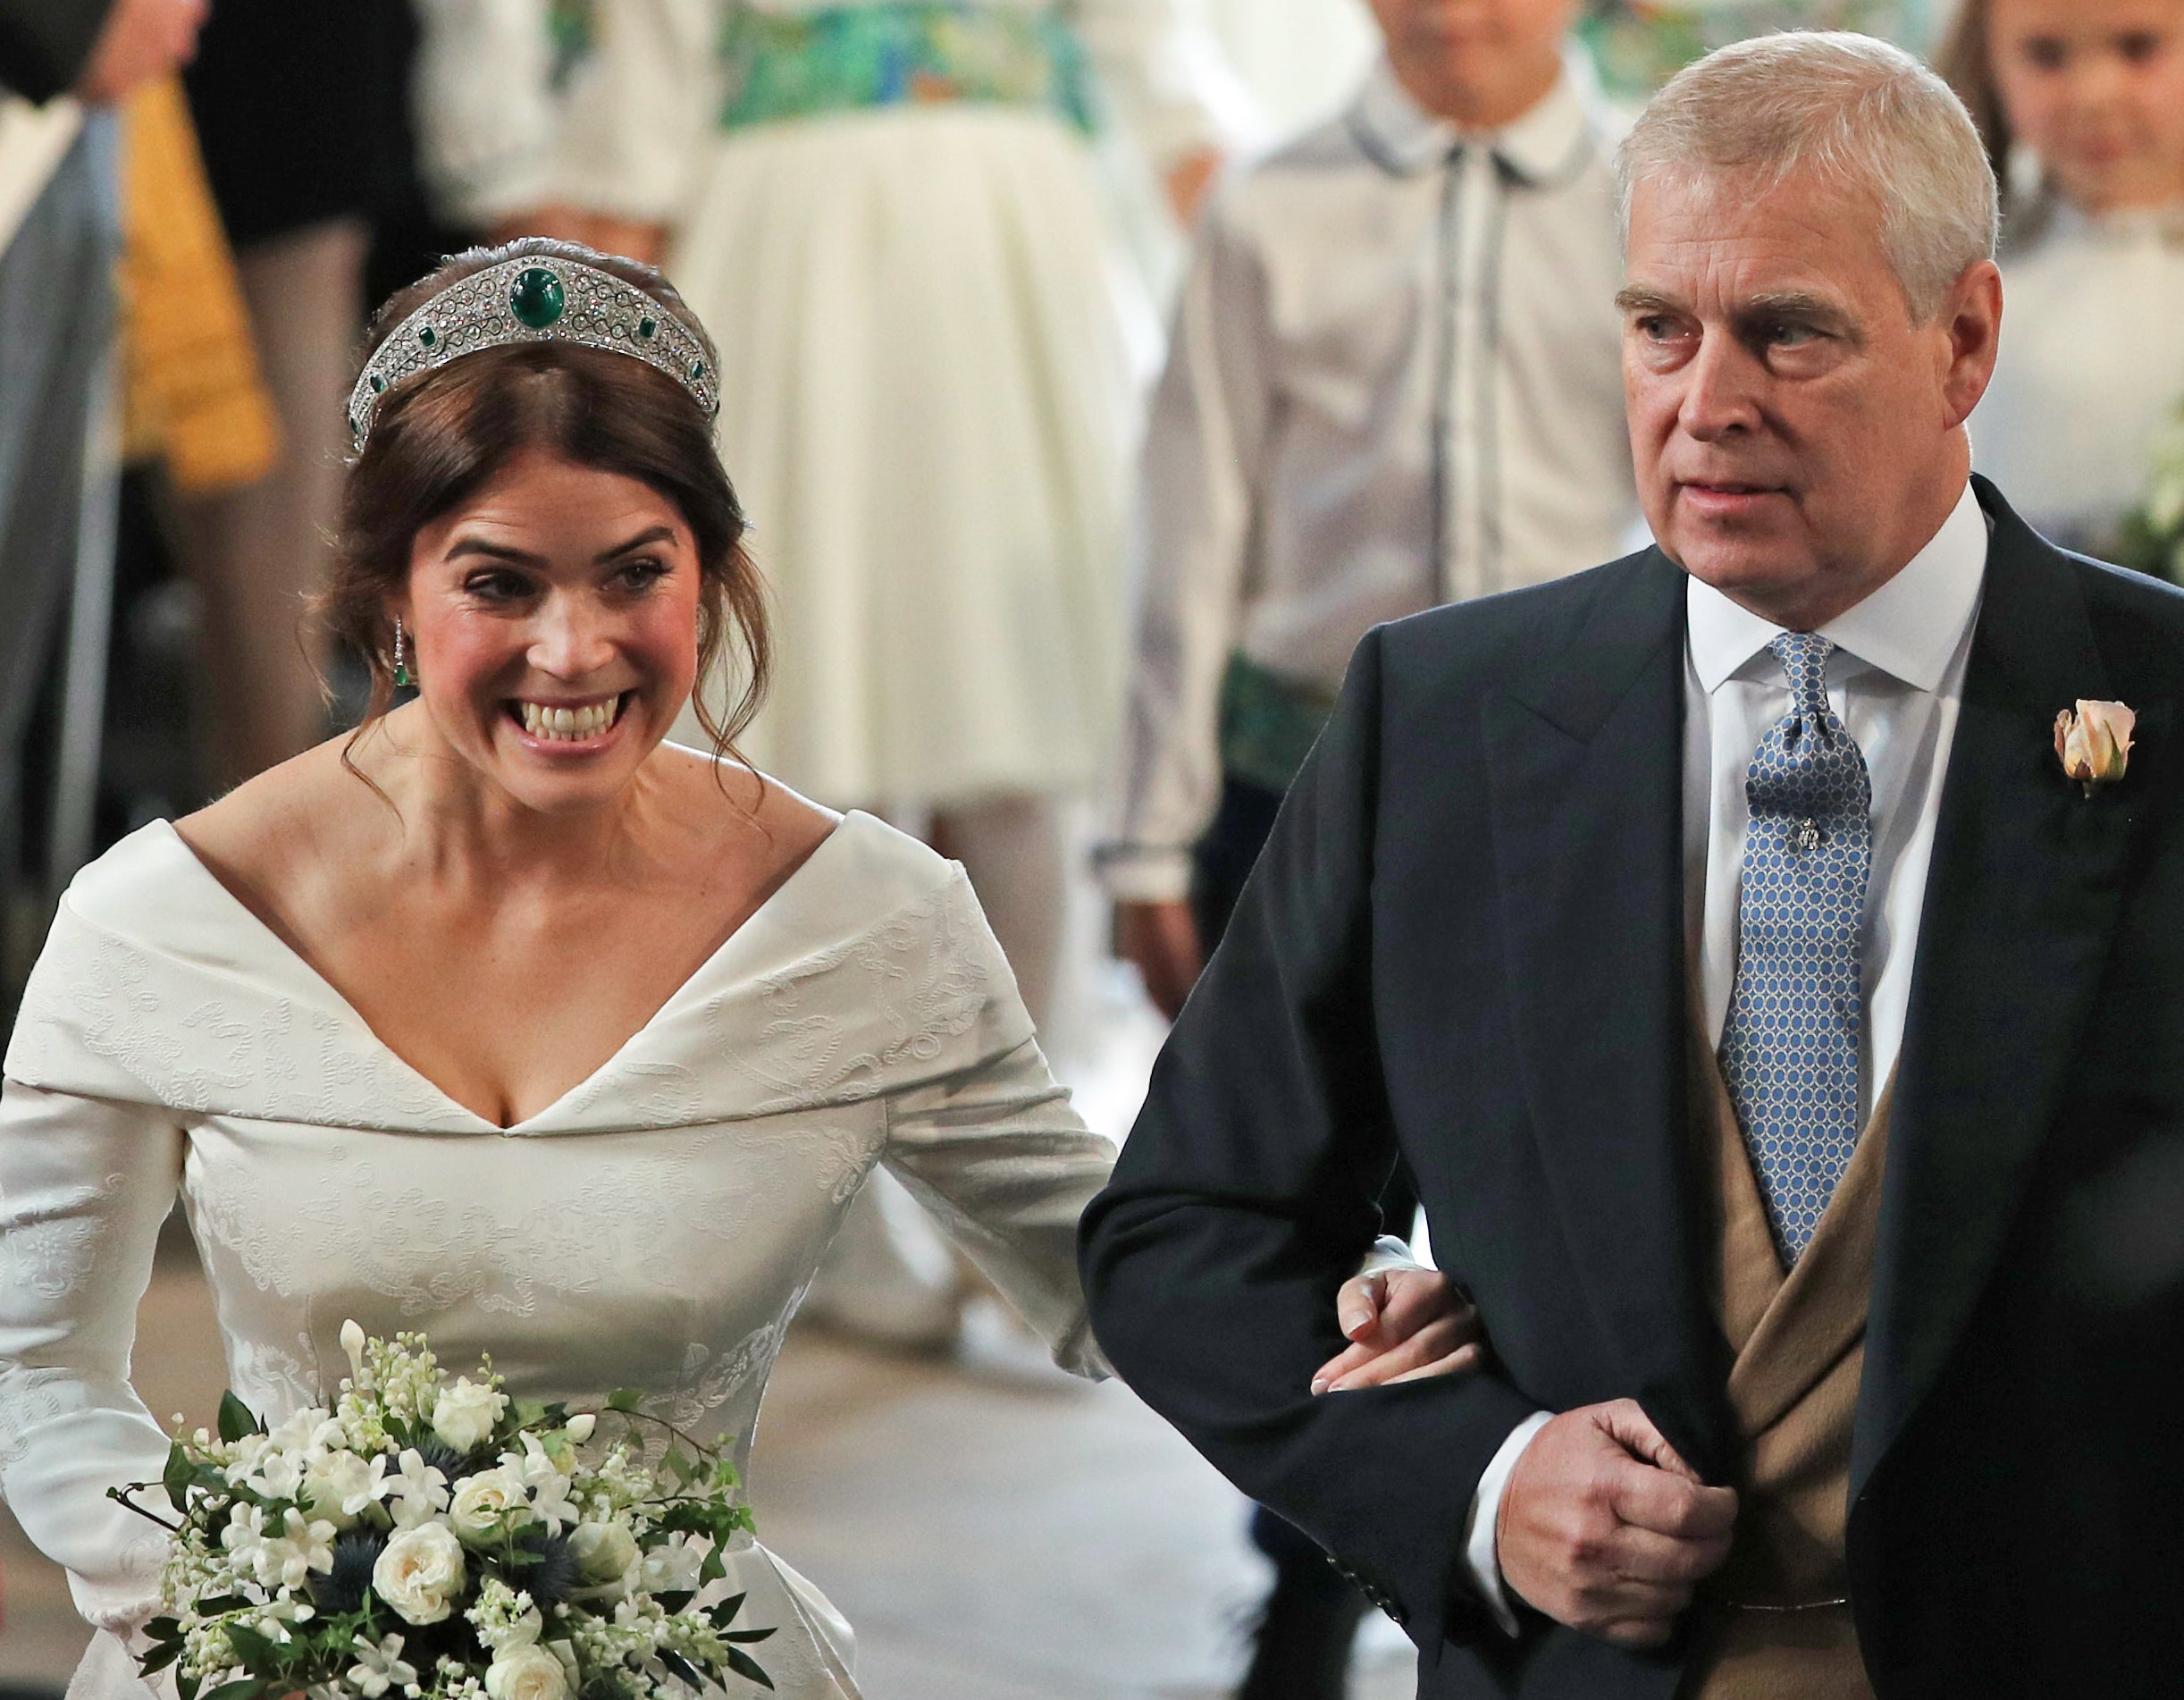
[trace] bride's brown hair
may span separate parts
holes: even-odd
[[[472,496],[523,450],[542,450],[571,462],[639,479],[675,503],[692,529],[701,568],[696,711],[718,755],[728,754],[763,699],[772,656],[763,585],[743,544],[747,522],[714,445],[711,422],[694,399],[669,376],[627,355],[563,342],[537,341],[483,349],[403,384],[382,400],[364,449],[349,466],[329,585],[315,603],[321,623],[364,658],[372,685],[358,736],[391,707],[395,690],[391,601],[407,581],[416,533]],[[504,261],[524,257],[584,264],[611,274],[645,292],[696,338],[717,372],[716,349],[677,292],[654,267],[548,238],[528,238],[500,246],[469,249],[391,299],[374,317],[359,367],[412,312],[453,284]],[[725,717],[708,705],[704,685],[732,643],[739,686]]]

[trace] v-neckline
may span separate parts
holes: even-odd
[[[327,976],[229,888],[197,854],[169,820],[155,822],[191,870],[239,916],[249,930],[304,978],[393,1064],[421,1084],[442,1107],[478,1130],[504,1137],[517,1137],[549,1119],[566,1104],[595,1090],[645,1038],[674,1013],[762,918],[766,918],[827,854],[862,812],[850,811],[827,834],[615,1049],[597,1068],[532,1115],[504,1125],[465,1105],[390,1045]]]

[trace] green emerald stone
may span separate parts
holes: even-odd
[[[689,369],[689,375],[692,382],[701,382],[705,378],[706,369],[702,363],[693,363]]]
[[[537,332],[546,330],[561,318],[567,303],[563,285],[553,272],[539,266],[522,271],[514,282],[509,299],[510,310],[520,324]]]
[[[656,335],[658,329],[657,322],[649,316],[641,319],[637,327],[637,337],[645,340],[651,340]]]
[[[437,332],[430,324],[420,328],[418,334],[418,340],[424,348],[430,349],[435,347],[439,340]]]
[[[383,393],[386,388],[385,381],[380,375],[373,374],[369,380],[369,386],[374,394]]]

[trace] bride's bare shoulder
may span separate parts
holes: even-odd
[[[809,800],[780,782],[735,761],[668,744],[660,752],[669,761],[676,787],[706,822],[708,834],[719,834],[719,848],[762,846],[765,861],[778,861],[783,872],[793,871],[836,829],[843,816]]]
[[[203,863],[233,888],[271,894],[349,848],[376,825],[375,814],[390,814],[388,804],[342,761],[347,736],[320,745],[260,774],[174,824],[178,834]]]

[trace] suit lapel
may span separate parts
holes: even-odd
[[[2089,798],[2064,779],[2053,745],[2054,718],[2078,699],[2112,695],[2074,571],[1978,480],[1980,500],[1995,520],[1983,594],[1928,873],[1882,1201],[1852,1479],[1853,1499],[1934,1383],[1986,1285],[2057,1107],[2068,1064],[2088,1014],[2120,911],[2134,815],[2135,776]],[[2140,706],[2139,743],[2157,745],[2168,717],[2166,703]]]
[[[1490,760],[1494,846],[1519,1071],[1553,1199],[1592,1313],[1625,1378],[1678,1450],[1702,1470],[1726,1461],[1725,1354],[1707,1313],[1697,1246],[1684,1108],[1684,905],[1681,850],[1684,576],[1656,551],[1608,573],[1576,641],[1541,677],[1488,703],[1483,718]]]

